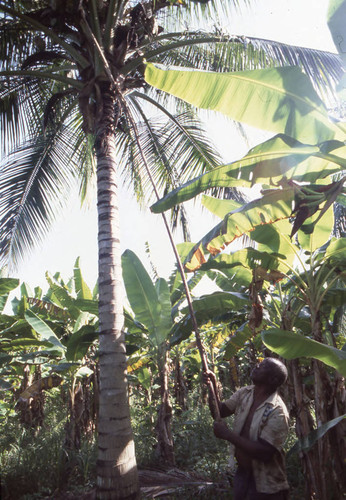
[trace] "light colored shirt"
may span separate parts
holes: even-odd
[[[277,452],[274,453],[270,461],[266,463],[252,458],[252,470],[258,492],[271,494],[289,488],[286,475],[283,447],[287,437],[289,428],[289,415],[285,404],[277,392],[274,392],[255,410],[250,427],[249,436],[251,440],[256,441],[260,438],[276,448]],[[234,393],[225,403],[229,410],[235,415],[233,429],[234,432],[240,435],[246,419],[253,402],[254,390],[254,385],[242,388]],[[233,468],[235,461],[234,457],[235,447],[231,445],[230,467]]]

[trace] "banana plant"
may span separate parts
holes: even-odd
[[[161,393],[161,404],[157,423],[158,443],[157,452],[161,460],[171,464],[174,462],[173,445],[171,439],[167,440],[171,435],[170,427],[171,409],[168,390],[168,367],[167,363],[168,349],[177,346],[186,340],[191,344],[191,336],[194,330],[194,325],[185,298],[185,291],[180,273],[176,270],[172,275],[169,283],[161,278],[157,278],[154,284],[138,257],[130,250],[126,250],[122,255],[123,277],[128,299],[135,316],[134,320],[143,326],[142,335],[146,344],[144,358],[136,353],[130,363],[130,371],[138,367],[143,378],[145,374],[143,364],[154,358],[154,364],[158,367]],[[243,294],[230,291],[219,291],[211,295],[192,298],[195,317],[199,327],[208,324],[220,323],[220,317],[236,307],[245,307],[247,303],[247,297]],[[179,244],[178,248],[182,257],[187,254],[192,245],[187,244]],[[190,290],[200,281],[201,277],[196,274],[189,284]],[[129,322],[127,336],[133,331]],[[197,357],[200,363],[200,354],[195,353]],[[139,331],[136,325],[134,334]],[[203,327],[208,332],[211,328]],[[175,358],[177,353],[175,347]],[[195,349],[196,343],[193,343]]]
[[[212,267],[216,257],[233,241],[244,234],[256,234],[255,240],[265,244],[273,255],[281,250],[272,246],[281,241],[280,232],[275,230],[275,224],[289,220],[293,222],[293,226],[285,229],[286,240],[293,237],[310,257],[307,270],[298,250],[295,255],[305,270],[303,277],[296,272],[288,260],[277,254],[280,265],[287,264],[287,276],[296,281],[298,311],[302,312],[304,303],[310,318],[309,339],[294,331],[292,323],[283,315],[281,324],[263,333],[263,338],[269,347],[288,358],[313,356],[312,371],[314,375],[314,402],[318,427],[340,416],[339,402],[345,390],[340,387],[340,375],[328,373],[322,361],[344,373],[345,361],[341,347],[332,344],[323,326],[321,314],[327,310],[331,295],[343,301],[343,293],[333,289],[345,262],[342,256],[337,265],[333,265],[329,252],[334,255],[334,242],[330,243],[324,260],[314,254],[330,237],[333,220],[332,206],[336,200],[345,205],[344,172],[346,162],[345,145],[346,123],[329,119],[326,108],[315,92],[307,78],[298,68],[286,68],[217,74],[213,73],[184,71],[147,64],[145,76],[147,82],[198,107],[219,111],[238,121],[273,132],[274,137],[250,150],[244,158],[229,165],[220,167],[187,183],[152,206],[153,212],[161,212],[176,204],[190,199],[212,187],[250,186],[258,182],[265,185],[260,198],[243,206],[233,207],[223,215],[223,220],[194,246],[185,264],[188,270],[201,269],[208,264]],[[318,441],[316,454],[303,454],[310,495],[324,499],[328,498],[328,486],[333,480],[333,467],[342,478],[342,463],[336,458],[331,466],[321,470],[318,464],[325,463],[333,443],[342,443],[338,436],[342,422]],[[329,22],[334,31],[335,39],[342,33],[338,40],[346,39],[344,29],[337,14],[345,14],[345,1],[331,2]],[[303,409],[301,374],[296,362],[292,360],[290,370],[294,388],[294,403],[301,414]],[[311,415],[305,407],[304,415],[297,415],[298,437],[306,437],[311,430]],[[278,236],[272,241],[267,238],[269,225]],[[336,481],[335,497],[340,496],[342,488],[341,481]],[[333,394],[331,405],[325,404],[326,393]],[[327,233],[320,240],[321,228]],[[344,451],[339,448],[338,455],[342,456]],[[333,407],[337,414],[330,414]],[[255,290],[257,281],[254,276]]]
[[[346,358],[344,349],[346,340],[342,327],[342,320],[346,299],[344,283],[345,279],[345,239],[332,239],[317,250],[306,251],[300,258],[299,268],[289,270],[289,279],[279,290],[275,305],[277,316],[272,315],[272,327],[261,332],[263,341],[270,349],[286,359],[293,391],[292,397],[293,409],[296,419],[296,427],[304,469],[307,473],[310,492],[317,491],[320,498],[328,498],[328,485],[332,476],[336,473],[339,479],[333,483],[333,494],[336,499],[344,488],[342,471],[343,465],[339,458],[343,453],[343,436],[345,431],[344,410],[343,402],[345,391],[343,382],[346,371]],[[314,447],[310,449],[304,447],[304,443],[309,442],[316,433],[319,437]],[[332,458],[328,463],[324,461],[330,449],[334,450]],[[308,382],[306,375],[310,375],[312,382]],[[328,433],[324,435],[323,428],[327,428]],[[318,474],[311,474],[312,470],[318,471]],[[322,469],[320,463],[326,464]],[[312,423],[316,421],[316,429]]]
[[[196,244],[190,256],[188,269],[195,269],[206,260],[206,255],[218,253],[235,239],[261,225],[270,224],[277,220],[291,217],[294,221],[291,237],[310,222],[310,232],[335,200],[345,200],[344,189],[345,176],[331,183],[328,176],[344,171],[346,163],[346,151],[344,143],[346,124],[330,120],[325,106],[316,93],[307,77],[297,68],[282,68],[235,73],[221,74],[175,70],[164,70],[152,64],[146,64],[146,80],[158,88],[204,108],[220,111],[236,120],[271,131],[277,135],[252,149],[244,158],[229,165],[218,167],[174,190],[152,206],[152,211],[157,213],[196,196],[205,190],[215,187],[249,187],[257,183],[268,185],[260,198],[243,206],[233,207],[220,223]],[[311,222],[311,217],[318,212],[318,216]]]
[[[43,405],[34,405],[35,401],[42,396],[42,390],[48,390],[62,383],[66,385],[70,396],[70,406],[69,427],[71,432],[67,434],[67,444],[79,447],[80,431],[74,415],[83,413],[76,410],[76,404],[82,405],[82,390],[93,380],[94,390],[97,398],[97,385],[94,344],[97,337],[98,317],[96,290],[92,294],[83,279],[79,264],[79,259],[76,259],[73,278],[65,283],[58,272],[54,277],[47,276],[49,288],[45,295],[38,286],[33,294],[29,286],[23,282],[20,288],[21,296],[12,300],[13,315],[0,315],[1,333],[1,372],[7,389],[15,392],[17,407],[28,422],[34,423],[43,420],[43,413],[40,418],[33,418],[31,408],[38,406],[43,409]],[[18,280],[7,280],[1,283],[4,294],[8,292],[10,286],[18,285]],[[91,421],[95,421],[96,415],[90,415]],[[85,428],[91,423],[85,420]]]
[[[258,247],[242,249],[229,254],[220,254],[200,266],[199,273],[206,272],[222,288],[227,290],[244,290],[249,287],[254,276],[261,289],[260,293],[266,314],[260,327],[264,344],[270,349],[287,360],[292,390],[291,403],[297,420],[296,427],[299,440],[294,449],[299,449],[308,479],[309,490],[320,492],[322,499],[326,483],[336,469],[341,473],[342,467],[338,457],[343,456],[341,436],[344,432],[344,410],[342,402],[344,397],[343,377],[346,373],[345,338],[342,328],[342,321],[346,298],[344,285],[345,277],[345,239],[330,239],[333,224],[333,211],[329,209],[311,234],[300,234],[299,242],[292,242],[289,237],[289,221],[283,220],[260,227],[251,232],[251,237]],[[235,333],[224,338],[224,345],[218,353],[225,360],[229,360],[254,336],[248,325],[241,325]],[[337,451],[328,467],[316,475],[310,472],[317,469],[331,447]],[[312,373],[314,382],[311,387],[314,397],[306,391],[307,382],[303,377],[304,372]],[[336,493],[342,488],[341,480],[334,485]],[[313,428],[314,414],[317,420],[317,430]],[[327,401],[325,394],[333,395]]]
[[[172,306],[170,298],[169,286],[166,280],[158,278],[154,284],[149,275],[135,253],[127,249],[122,256],[123,277],[128,300],[135,315],[134,319],[146,327],[151,354],[157,364],[160,386],[160,392],[161,402],[156,426],[157,436],[157,446],[156,453],[162,462],[173,465],[175,460],[174,455],[171,426],[172,408],[169,397],[168,380],[168,338],[173,325],[171,313]]]

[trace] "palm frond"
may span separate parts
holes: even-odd
[[[219,19],[231,19],[234,12],[241,11],[245,8],[248,8],[251,4],[251,0],[233,0],[229,1],[219,0],[206,0],[202,1],[196,0],[189,0],[182,5],[177,3],[169,8],[160,11],[159,21],[167,30],[173,26],[176,27],[178,23],[184,25],[188,28],[192,21],[197,24],[205,23],[205,19],[215,19],[215,23]],[[160,6],[160,1],[156,3]]]
[[[58,211],[58,207],[63,201],[63,194],[68,188],[72,180],[76,167],[76,152],[73,148],[73,139],[71,130],[65,129],[57,133],[49,133],[31,137],[3,162],[0,169],[0,246],[1,260],[15,265],[23,256],[24,252],[31,248],[33,244],[41,240],[48,230]]]
[[[172,229],[175,230],[180,226],[182,233],[184,243],[185,242],[191,241],[191,237],[189,221],[188,215],[183,203],[172,208],[171,213],[171,221]]]
[[[94,198],[96,190],[96,159],[94,153],[94,137],[85,134],[82,129],[82,117],[80,116],[76,118],[79,123],[75,130],[76,136],[75,144],[77,149],[76,162],[78,166],[77,171],[77,175],[79,179],[79,192],[82,204],[87,203]]]
[[[143,164],[142,149],[157,188],[163,193],[180,185],[184,180],[215,167],[220,161],[220,157],[204,131],[200,121],[190,107],[186,107],[184,113],[174,116],[153,101],[149,101],[151,105],[156,106],[156,110],[161,112],[160,118],[147,118],[148,108],[145,96],[143,109],[143,94],[136,92],[128,97],[133,120],[138,124],[140,148],[130,125],[131,121],[125,117],[117,136],[118,152],[119,161],[125,183],[132,186],[138,200],[144,199],[152,199],[153,189],[145,168]],[[190,240],[188,217],[184,206],[176,206],[171,213],[171,221],[173,229],[181,227],[185,241]]]
[[[216,166],[220,160],[220,156],[216,151],[203,128],[201,122],[190,108],[186,108],[184,113],[174,116],[168,113],[160,118],[147,118],[147,108],[143,109],[143,104],[138,100],[139,92],[129,97],[129,101],[132,111],[138,118],[137,122],[140,133],[141,145],[151,169],[152,174],[159,190],[163,191],[179,185],[192,176],[198,175]],[[143,164],[139,149],[133,144],[132,160],[136,174],[132,172],[131,179],[137,178],[140,183],[142,191],[148,193],[152,191],[147,175],[143,168]],[[128,164],[125,161],[124,166]]]
[[[11,91],[7,90],[10,84],[9,80],[5,82],[1,81],[2,85],[0,89],[0,137],[3,155],[7,155],[12,146],[10,145],[15,145],[19,136],[20,138],[24,134],[26,119],[26,115],[22,113],[19,97],[19,93],[16,89],[20,87],[20,84],[14,85],[11,82]]]
[[[38,40],[36,35],[33,33],[27,33],[25,26],[21,23],[5,17],[0,17],[0,68],[4,70],[9,68],[14,69],[20,65],[20,61],[29,56],[32,50]]]
[[[11,149],[15,148],[17,144],[21,144],[30,130],[31,134],[40,133],[42,126],[42,120],[47,123],[49,117],[53,116],[58,128],[64,119],[66,111],[70,111],[72,103],[78,104],[75,100],[75,95],[76,91],[72,88],[66,88],[64,83],[51,81],[37,78],[22,76],[20,74],[12,78],[5,76],[0,76],[0,110],[2,126],[0,133],[4,154],[6,157]]]

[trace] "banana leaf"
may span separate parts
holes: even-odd
[[[94,326],[90,325],[84,325],[77,331],[72,334],[68,340],[66,346],[66,359],[69,361],[73,361],[82,360],[91,345],[98,337],[98,333]]]
[[[247,295],[242,293],[218,291],[213,293],[196,298],[193,301],[193,306],[195,313],[197,322],[199,326],[209,321],[218,321],[218,319],[228,313],[236,312],[250,303]],[[193,330],[191,318],[187,307],[180,312],[185,315],[179,322],[174,325],[170,339],[170,344],[175,345],[190,337]]]
[[[203,270],[217,269],[217,270],[238,272],[238,267],[244,267],[251,270],[261,267],[268,270],[276,270],[280,266],[280,262],[277,256],[265,252],[261,252],[251,247],[248,247],[237,251],[231,254],[223,254],[219,255],[213,259],[209,259],[201,268]],[[252,279],[252,272],[250,271],[248,276],[251,277],[250,282]]]
[[[257,242],[258,251],[262,254],[271,253],[273,258],[278,259],[278,265],[277,269],[284,270],[287,272],[287,265],[292,265],[296,255],[297,248],[288,236],[292,229],[291,222],[287,219],[283,219],[275,222],[276,223],[257,226],[249,235],[252,240]],[[268,267],[268,269],[273,269],[276,267]],[[266,266],[260,263],[264,268]],[[283,259],[280,262],[279,259]]]
[[[77,298],[80,299],[92,300],[93,298],[92,292],[90,290],[88,286],[84,280],[82,274],[79,264],[79,257],[78,257],[75,263],[74,270],[74,278],[75,290],[77,294]]]
[[[159,323],[160,313],[160,306],[157,294],[154,286],[147,272],[138,257],[131,250],[126,250],[122,255],[122,265],[124,282],[128,299],[137,320],[146,326],[150,332],[154,332]]]
[[[224,248],[237,238],[254,230],[257,226],[261,226],[265,224],[271,224],[281,219],[287,219],[290,215],[295,192],[294,188],[289,185],[281,189],[268,190],[264,191],[262,198],[254,200],[231,212],[205,236],[194,247],[185,263],[186,270],[194,271],[207,261],[205,253],[209,253],[214,256],[221,252]]]
[[[19,286],[19,280],[14,278],[0,278],[0,296],[5,295]]]
[[[62,383],[62,379],[56,375],[49,375],[49,376],[41,378],[37,380],[23,391],[19,396],[19,401],[26,401],[38,394],[43,390],[49,390],[60,385]]]
[[[14,356],[13,357],[11,363],[15,364],[19,363],[20,364],[31,364],[36,365],[40,364],[42,365],[47,364],[50,360],[62,357],[62,350],[55,348],[48,349],[42,349],[38,351],[34,352],[26,353]]]
[[[325,257],[329,259],[329,262],[333,265],[345,265],[346,243],[346,238],[332,238],[325,252]]]
[[[310,450],[316,443],[320,439],[332,428],[346,418],[346,413],[329,421],[323,424],[303,438],[299,440],[291,447],[287,453],[287,457],[295,453],[306,452]]]
[[[202,195],[202,204],[213,214],[222,219],[229,213],[236,210],[241,208],[242,204],[233,200],[226,199],[222,199],[211,197],[212,196]]]
[[[219,187],[250,187],[257,184],[277,185],[285,175],[289,179],[299,182],[313,182],[338,172],[346,167],[346,147],[342,141],[329,141],[318,146],[307,145],[283,134],[280,134],[253,148],[241,159],[214,169],[196,178],[173,190],[160,200],[151,206],[151,210],[155,213],[162,212],[194,197],[210,188]],[[331,156],[331,150],[335,153]]]
[[[87,366],[83,366],[77,370],[75,374],[75,377],[78,378],[84,378],[88,377],[93,374],[93,371]]]
[[[332,205],[323,215],[321,219],[317,220],[320,214],[318,212],[304,221],[304,223],[301,227],[301,229],[298,233],[298,237],[299,243],[303,249],[308,251],[313,252],[319,248],[328,241],[332,232],[334,224],[334,210]]]
[[[63,354],[67,348],[63,345],[60,341],[55,334],[47,324],[33,312],[28,309],[25,313],[25,319],[33,329],[38,334],[41,339],[53,345],[55,349],[59,350]]]
[[[81,310],[82,311],[87,312],[96,316],[98,316],[99,313],[98,308],[98,302],[97,300],[85,299],[77,299],[73,302],[76,308]]]
[[[79,308],[75,305],[76,300],[70,293],[67,286],[57,282],[57,278],[52,279],[46,272],[46,278],[50,286],[49,291],[50,295],[50,300],[55,303],[59,307],[67,309],[72,319],[77,320],[80,313]]]
[[[221,112],[233,119],[261,129],[277,133],[283,133],[306,144],[315,144],[331,139],[344,140],[344,133],[338,125],[330,121],[325,107],[314,89],[308,77],[297,67],[286,67],[247,71],[224,73],[219,73],[174,69],[165,70],[160,66],[147,63],[144,76],[147,83],[159,89],[178,97],[199,108],[212,110]]]
[[[228,360],[235,356],[239,350],[243,348],[246,343],[253,337],[253,332],[248,325],[248,323],[245,323],[232,334],[230,336],[227,342],[224,354],[224,359]]]
[[[346,352],[321,343],[296,333],[279,329],[269,329],[262,332],[262,340],[267,347],[285,359],[294,359],[302,357],[314,358],[334,368],[344,376],[346,376]]]
[[[155,287],[160,305],[160,310],[159,323],[155,329],[155,335],[156,341],[158,346],[167,339],[170,331],[172,327],[171,308],[170,294],[168,284],[166,280],[161,278],[157,280]]]

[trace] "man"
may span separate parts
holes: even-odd
[[[235,456],[237,467],[233,484],[234,500],[286,500],[288,496],[288,486],[285,469],[283,447],[288,433],[289,423],[289,418],[286,406],[276,390],[287,380],[287,370],[284,364],[273,358],[265,358],[262,362],[256,365],[251,374],[253,385],[242,388],[233,394],[231,398],[223,402],[217,401],[222,418],[235,414],[233,430],[229,429],[224,421],[214,421],[214,433],[216,437],[229,441],[231,445],[231,467]],[[204,376],[204,380],[208,385],[213,383],[217,395],[216,378],[214,372],[207,372]]]

